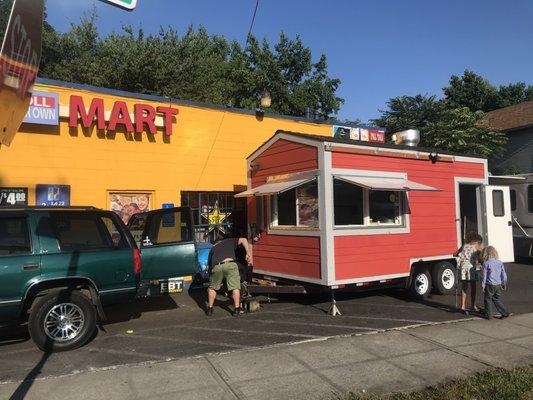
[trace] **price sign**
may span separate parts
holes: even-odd
[[[0,188],[0,206],[26,206],[28,203],[27,199],[28,199],[28,188]]]

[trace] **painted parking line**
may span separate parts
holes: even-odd
[[[349,315],[343,315],[339,318],[343,319],[364,319],[381,321],[404,322],[425,323],[429,323],[434,321],[411,319],[390,318],[384,317],[373,317],[369,316]],[[327,314],[318,314],[302,313],[279,311],[262,311],[261,314],[270,314],[289,315],[307,317],[317,317],[332,318],[332,316]]]
[[[349,329],[356,330],[375,331],[379,329],[373,328],[364,327],[349,325],[330,324],[314,323],[293,321],[284,321],[264,319],[253,319],[254,323],[280,324],[285,325],[291,325],[310,326],[328,328],[332,328]]]
[[[119,334],[114,337],[129,338],[137,338],[151,340],[170,342],[188,344],[197,344],[213,346],[218,346],[239,349],[249,349],[257,346],[250,346],[233,344],[221,341],[216,342],[203,340],[199,339],[190,339],[170,337],[154,336],[150,335],[136,334],[131,335]]]
[[[250,329],[243,330],[231,329],[210,327],[190,326],[181,326],[177,326],[184,329],[198,330],[207,331],[212,331],[228,333],[256,334],[263,335],[277,336],[286,337],[299,337],[305,339],[314,339],[321,338],[324,336],[315,335],[279,332],[266,331],[248,330]]]

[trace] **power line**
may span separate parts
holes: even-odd
[[[245,48],[247,44],[248,45],[251,35],[255,20],[257,11],[258,10],[259,0],[256,0],[256,3],[252,19],[248,33],[245,45]]]

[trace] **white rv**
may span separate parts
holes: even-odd
[[[533,173],[524,174],[509,176],[491,176],[489,179],[492,184],[508,185],[510,189],[511,210],[513,222],[513,236],[515,255],[517,257],[533,257]]]

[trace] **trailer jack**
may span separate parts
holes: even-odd
[[[334,316],[338,315],[342,315],[336,304],[335,296],[333,290],[331,293],[332,302],[328,312],[329,315]]]

